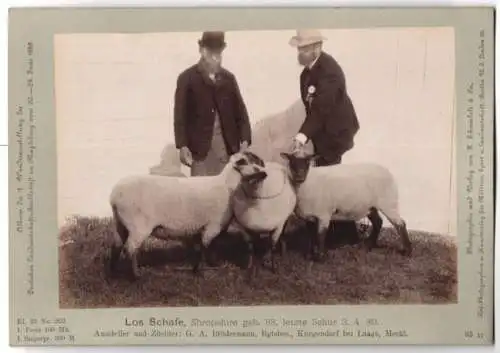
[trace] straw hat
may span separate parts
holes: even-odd
[[[309,45],[321,42],[328,38],[323,37],[319,30],[311,29],[296,30],[296,35],[291,38],[289,42],[290,45],[296,47],[300,47]]]

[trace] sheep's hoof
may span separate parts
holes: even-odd
[[[138,268],[134,267],[134,265],[130,262],[128,262],[128,265],[125,272],[125,278],[132,282],[137,281],[140,277],[140,273]]]
[[[306,276],[311,276],[312,273],[313,261],[308,261],[306,267]]]
[[[272,262],[271,267],[271,272],[274,274],[278,273],[277,272],[277,268],[274,262],[273,264]]]
[[[199,272],[194,273],[194,277],[196,280],[200,280],[205,279],[205,276],[203,272],[201,271],[197,271]]]
[[[404,249],[399,251],[399,253],[403,256],[410,257],[412,253],[412,248],[410,247]]]
[[[219,259],[213,258],[209,258],[211,259],[207,259],[207,262],[208,266],[213,267],[218,267],[222,266],[222,261]]]
[[[196,281],[201,280],[205,278],[204,272],[199,270],[199,269],[197,270],[193,270],[192,273],[195,280]]]
[[[367,252],[371,252],[375,247],[376,249],[376,246],[372,244],[368,243],[365,243],[364,246],[367,251]]]
[[[314,262],[322,264],[326,262],[326,253],[319,253],[321,254],[316,254],[313,259],[314,259]]]
[[[253,257],[251,254],[249,257],[248,255],[247,264],[247,269],[251,269],[253,265],[254,259],[253,261]]]
[[[200,269],[200,265],[199,264],[195,264],[192,269],[192,274],[195,275],[200,275],[201,273]]]
[[[252,266],[248,268],[247,271],[246,279],[248,284],[253,284],[254,279],[256,276],[256,267],[254,266]]]
[[[364,241],[364,246],[368,252],[376,248],[380,248],[380,246],[377,242],[377,241],[370,238],[369,238]]]
[[[140,274],[138,272],[134,271],[129,271],[128,275],[127,277],[129,281],[134,282],[140,279]]]
[[[360,235],[352,235],[354,236],[349,236],[345,241],[346,245],[355,245],[360,243],[362,239],[358,236]]]
[[[222,260],[218,258],[218,257],[213,250],[209,252],[208,253],[206,257],[207,264],[212,267],[217,267],[222,265]]]
[[[107,261],[109,262],[107,263],[105,263],[104,266],[104,271],[105,275],[109,278],[115,278],[117,274],[117,264],[112,262]]]

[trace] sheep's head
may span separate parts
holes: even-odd
[[[239,152],[235,154],[231,157],[231,161],[235,170],[241,175],[243,181],[251,185],[255,184],[262,181],[267,177],[267,173],[265,171],[265,163],[260,157],[253,153],[247,150],[248,151]]]
[[[288,161],[289,168],[291,176],[293,182],[299,184],[305,181],[312,163],[318,156],[314,154],[307,153],[305,150],[298,149],[291,153],[281,152],[280,155]]]

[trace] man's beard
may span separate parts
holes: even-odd
[[[297,58],[299,65],[304,66],[305,66],[313,62],[315,58],[315,56],[314,54],[310,56],[304,55],[300,55],[300,53],[297,57]]]
[[[206,69],[209,73],[211,73],[215,74],[219,72],[221,68],[221,63],[217,63],[219,64],[209,62],[206,60],[205,59],[204,65]]]

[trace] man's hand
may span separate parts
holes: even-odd
[[[292,151],[296,151],[297,150],[302,149],[307,141],[307,137],[303,134],[299,133],[294,137],[293,142]]]
[[[248,142],[246,141],[242,141],[240,144],[240,152],[242,152],[248,148]]]
[[[191,152],[188,147],[185,146],[180,149],[180,159],[181,163],[189,167],[192,165],[193,160]]]

